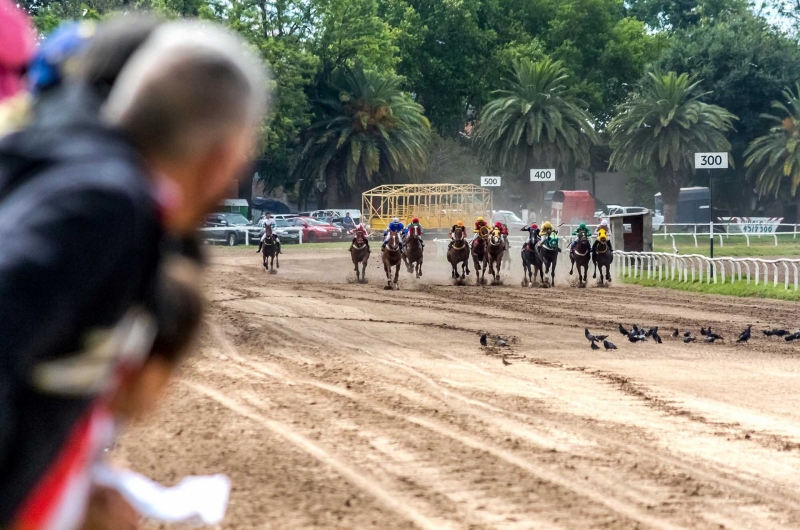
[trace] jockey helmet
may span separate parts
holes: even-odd
[[[458,220],[456,224],[457,226],[462,227],[463,227],[463,222],[462,220]]]
[[[399,223],[399,218],[395,217],[396,218],[393,218],[392,222],[395,223]]]
[[[484,219],[482,216],[480,216],[477,218],[477,222],[481,222],[485,220]]]
[[[585,222],[581,222],[579,226],[580,229],[586,229],[587,227]]]
[[[419,218],[415,217],[412,219],[412,223],[419,223]]]
[[[542,227],[542,230],[548,230],[548,229],[552,230],[553,228],[553,226],[550,221],[545,221]]]
[[[606,219],[602,219],[600,222],[600,226],[608,227],[608,220]]]
[[[532,223],[530,226],[530,228],[534,230],[538,229],[538,225],[536,223]]]
[[[502,227],[502,222],[498,221],[495,224],[496,227]]]

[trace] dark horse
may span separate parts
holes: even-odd
[[[390,232],[388,240],[385,247],[382,251],[382,260],[387,280],[387,286],[384,288],[388,290],[394,289],[398,289],[398,282],[400,266],[402,262],[402,255],[400,247],[400,239],[397,232]],[[391,270],[393,266],[395,270],[394,278],[392,280]]]
[[[264,268],[269,271],[270,274],[277,274],[276,268],[279,268],[278,246],[272,231],[272,227],[269,225],[265,225],[265,236],[261,249],[262,259]]]
[[[473,241],[471,251],[474,267],[476,271],[476,279],[479,284],[485,284],[485,267],[482,268],[482,264],[485,264],[487,257],[487,252],[488,240],[490,231],[488,227],[482,226],[479,230],[477,238]]]
[[[359,232],[355,241],[350,248],[351,258],[353,262],[358,283],[366,283],[366,270],[371,252],[364,235]],[[359,265],[361,265],[361,271],[359,271]]]
[[[585,234],[581,233],[578,237],[578,241],[570,251],[571,267],[569,273],[571,276],[576,265],[579,278],[579,286],[585,286],[588,279],[588,268],[591,257],[591,248],[590,243]],[[580,273],[582,269],[584,273]]]
[[[555,274],[559,251],[558,250],[558,238],[555,236],[550,236],[541,244],[537,246],[537,251],[541,260],[545,275],[549,275],[550,279],[549,286],[554,286]],[[542,286],[547,286],[544,282]]]
[[[469,246],[466,240],[464,227],[457,227],[453,234],[454,240],[452,246],[448,249],[447,258],[452,267],[451,277],[457,280],[457,282],[465,282],[466,276],[470,273],[469,268],[470,251]],[[462,267],[462,271],[460,277],[456,268],[460,263]]]
[[[600,285],[604,285],[603,267],[605,267],[605,280],[611,283],[610,266],[613,261],[613,252],[609,245],[605,236],[599,236],[597,242],[596,250],[592,257],[594,265],[593,279],[597,277],[597,269],[600,268]]]
[[[423,253],[423,249],[418,226],[411,226],[404,243],[403,252],[403,260],[409,273],[416,272],[416,278],[422,277]]]
[[[487,251],[484,256],[484,271],[488,263],[488,268],[493,277],[493,284],[500,284],[500,273],[506,245],[505,240],[499,229],[494,228],[489,237]]]
[[[521,251],[521,258],[524,270],[523,286],[533,286],[534,280],[538,272],[540,279],[540,283],[544,283],[543,271],[541,258],[536,249],[539,238],[531,234],[528,243],[524,245]]]

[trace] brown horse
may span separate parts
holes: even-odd
[[[265,225],[265,238],[261,250],[263,266],[271,274],[276,274],[279,267],[278,246],[272,232],[272,227],[269,225]]]
[[[500,284],[500,274],[503,258],[505,251],[505,241],[501,232],[498,228],[494,228],[491,233],[488,240],[487,252],[484,255],[484,270],[487,265],[490,273],[493,277],[493,284]]]
[[[412,226],[404,242],[403,259],[409,273],[416,273],[416,278],[422,277],[423,254],[423,249],[420,231],[418,226]]]
[[[592,259],[594,266],[593,278],[597,278],[597,269],[600,268],[600,279],[599,284],[604,286],[604,276],[606,281],[611,282],[610,266],[613,261],[613,252],[609,245],[606,237],[602,236],[598,237],[596,251],[592,254]],[[603,267],[605,267],[605,277],[603,274]]]
[[[521,258],[523,265],[523,287],[528,286],[532,287],[538,274],[540,280],[540,284],[544,283],[543,265],[540,257],[536,249],[536,246],[539,240],[538,236],[531,234],[528,241],[523,247],[521,251]]]
[[[570,252],[571,266],[569,273],[571,275],[573,274],[573,270],[577,264],[577,268],[579,279],[579,286],[584,287],[588,279],[588,269],[591,256],[591,249],[589,241],[585,234],[581,233],[578,237],[578,240],[574,247],[572,247]],[[582,269],[584,273],[580,273]]]
[[[351,246],[350,251],[358,283],[366,283],[366,270],[371,252],[365,237],[359,232],[355,241]],[[362,267],[361,271],[359,271],[359,263]]]
[[[465,237],[465,232],[466,228],[462,227],[457,227],[453,234],[454,241],[447,253],[447,259],[452,267],[451,277],[459,282],[465,282],[466,276],[470,273],[469,269],[470,249]],[[459,277],[457,269],[459,263],[462,267],[462,271]]]
[[[559,252],[558,243],[558,239],[554,236],[550,236],[544,241],[537,245],[537,252],[541,260],[545,276],[549,276],[549,282],[543,282],[541,286],[544,287],[554,287],[555,283],[554,281]]]
[[[398,289],[398,282],[400,266],[402,262],[402,254],[400,246],[400,239],[397,232],[390,232],[388,240],[385,247],[382,251],[382,258],[387,280],[387,286],[384,288],[388,290],[394,289]],[[392,267],[395,267],[395,272],[393,280],[391,274]]]
[[[476,271],[476,278],[479,284],[485,284],[485,267],[482,268],[481,264],[485,265],[487,258],[487,251],[490,229],[486,226],[482,226],[479,230],[477,238],[473,241],[471,251],[474,267]]]

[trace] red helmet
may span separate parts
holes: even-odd
[[[536,230],[534,229],[538,229],[538,225],[536,223],[532,223],[530,228]]]
[[[416,217],[415,216],[412,220],[412,223],[418,223],[419,221],[420,220]]]

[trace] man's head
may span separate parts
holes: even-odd
[[[350,212],[346,212],[346,217],[349,218],[350,216]]]
[[[258,127],[265,111],[267,96],[264,66],[235,35],[214,25],[197,22],[177,21],[164,24],[154,30],[148,40],[137,50],[124,67],[112,89],[104,109],[105,118],[120,129],[138,148],[157,177],[171,181],[183,197],[165,215],[168,228],[182,234],[192,233],[204,214],[216,206],[230,188],[231,181],[239,177],[247,166],[254,147]]]

